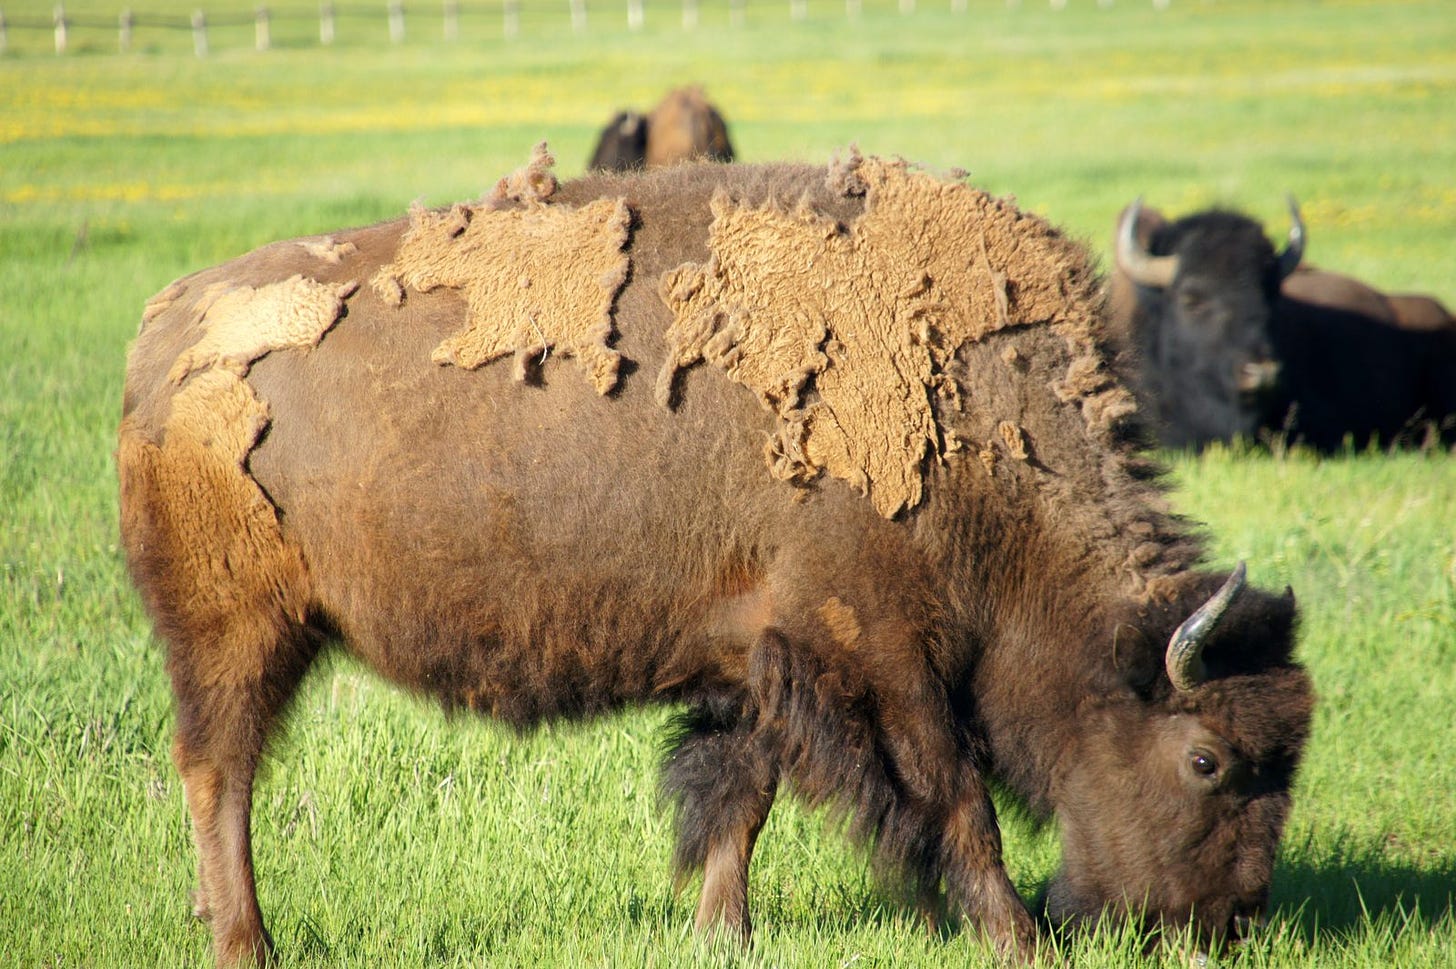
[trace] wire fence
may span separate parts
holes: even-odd
[[[190,15],[149,13],[123,7],[113,19],[95,15],[72,16],[59,4],[50,16],[8,16],[0,6],[0,55],[21,53],[130,52],[171,49],[177,36],[188,32],[195,55],[204,58],[216,47],[246,47],[265,51],[281,46],[387,43],[397,45],[422,37],[448,43],[487,39],[514,40],[526,32],[545,34],[564,29],[580,34],[592,29],[640,31],[649,25],[679,25],[684,31],[706,26],[742,27],[750,21],[805,21],[811,18],[810,0],[750,0],[721,0],[654,0],[650,12],[646,0],[616,0],[588,5],[587,0],[564,0],[526,5],[519,0],[448,0],[407,6],[402,0],[384,0],[371,4],[338,4],[325,0],[315,8],[258,6],[252,10],[192,11]],[[966,13],[971,0],[869,0],[908,16],[916,13],[918,4]],[[815,0],[812,16],[857,19],[864,14],[864,0]],[[1035,5],[1035,0],[986,0],[1012,8]],[[1067,8],[1070,0],[1046,0],[1052,10]],[[1106,9],[1116,0],[1086,0]],[[1149,0],[1155,8],[1167,7],[1172,0]]]

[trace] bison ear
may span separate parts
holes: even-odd
[[[1147,616],[1134,614],[1115,623],[1111,635],[1110,663],[1097,678],[1094,688],[1099,693],[1110,695],[1133,693],[1146,699],[1153,691],[1158,682],[1161,669],[1161,655],[1145,627]]]
[[[1281,595],[1250,588],[1238,605],[1230,611],[1229,620],[1209,656],[1216,668],[1224,674],[1263,669],[1273,666],[1287,665],[1291,662],[1298,625],[1298,609],[1293,590],[1287,587]]]

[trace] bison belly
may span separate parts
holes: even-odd
[[[765,518],[782,518],[773,533],[790,545],[804,510],[789,508],[791,488],[769,488],[761,453],[766,417],[749,397],[711,388],[675,414],[655,405],[643,381],[629,378],[619,394],[605,398],[575,374],[571,362],[547,360],[531,383],[514,380],[507,365],[465,371],[429,362],[438,335],[430,320],[449,317],[454,298],[442,295],[407,332],[388,314],[351,311],[348,329],[324,341],[307,361],[285,357],[259,362],[252,378],[274,416],[266,439],[251,458],[253,475],[278,506],[286,531],[309,563],[313,592],[328,622],[354,650],[394,678],[518,721],[639,698],[689,677],[730,675],[749,629],[712,642],[717,604],[751,592],[769,565],[769,545],[756,534]]]

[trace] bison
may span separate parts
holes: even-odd
[[[707,100],[700,88],[686,87],[673,90],[646,116],[632,111],[619,111],[601,134],[588,167],[592,170],[628,171],[635,168],[667,166],[699,159],[728,163],[735,158],[725,121],[718,109]]]
[[[1388,295],[1350,277],[1301,266],[1305,232],[1296,204],[1290,199],[1292,225],[1288,245],[1277,254],[1258,223],[1238,213],[1213,209],[1170,222],[1135,202],[1119,218],[1115,247],[1117,273],[1112,282],[1113,326],[1124,349],[1123,364],[1164,444],[1193,447],[1238,436],[1253,438],[1276,433],[1328,453],[1344,446],[1456,437],[1456,327],[1444,306],[1430,297],[1411,294]]]
[[[1044,936],[1004,870],[992,783],[1061,828],[1064,858],[1038,909],[1051,926],[1090,925],[1105,916],[1195,934],[1205,946],[1244,933],[1262,912],[1314,699],[1295,650],[1294,596],[1245,587],[1244,574],[1203,571],[1197,533],[1166,509],[1154,466],[1138,448],[1134,401],[1106,365],[1099,284],[1087,251],[1041,220],[960,182],[854,152],[828,166],[689,166],[557,182],[542,151],[483,199],[354,230],[278,243],[171,284],[149,302],[128,360],[118,451],[122,530],[130,572],[166,649],[177,719],[173,757],[184,783],[199,859],[195,912],[209,919],[219,966],[265,959],[272,946],[257,901],[249,835],[254,769],[301,680],[325,648],[343,647],[403,687],[520,727],[652,702],[678,707],[662,784],[676,811],[675,869],[703,873],[697,929],[746,941],[751,931],[747,877],[754,844],[779,793],[840,809],[850,832],[909,882],[928,913],[947,902],[1003,952],[1030,959]]]
[[[648,130],[646,117],[636,111],[619,111],[602,131],[588,166],[589,170],[624,171],[645,166]]]

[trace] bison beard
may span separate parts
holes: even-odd
[[[1202,550],[1183,522],[1166,512],[1124,388],[1111,376],[1100,342],[1104,318],[1088,254],[1045,223],[959,183],[856,154],[830,168],[701,166],[556,183],[543,149],[483,201],[324,237],[276,244],[175,283],[149,303],[128,366],[118,452],[123,538],[133,578],[163,640],[179,716],[173,757],[184,782],[198,850],[197,914],[210,920],[218,965],[264,960],[271,948],[256,897],[249,830],[254,776],[264,746],[321,648],[338,643],[404,687],[523,726],[650,701],[681,706],[663,778],[678,815],[677,872],[704,871],[698,928],[749,937],[748,867],[757,836],[780,791],[840,811],[850,832],[911,881],[928,913],[948,901],[1000,950],[1030,959],[1040,934],[1006,874],[988,783],[994,780],[1063,830],[1064,862],[1044,907],[1052,923],[1077,925],[1111,913],[1219,937],[1261,910],[1313,701],[1293,653],[1295,603],[1194,569]]]

